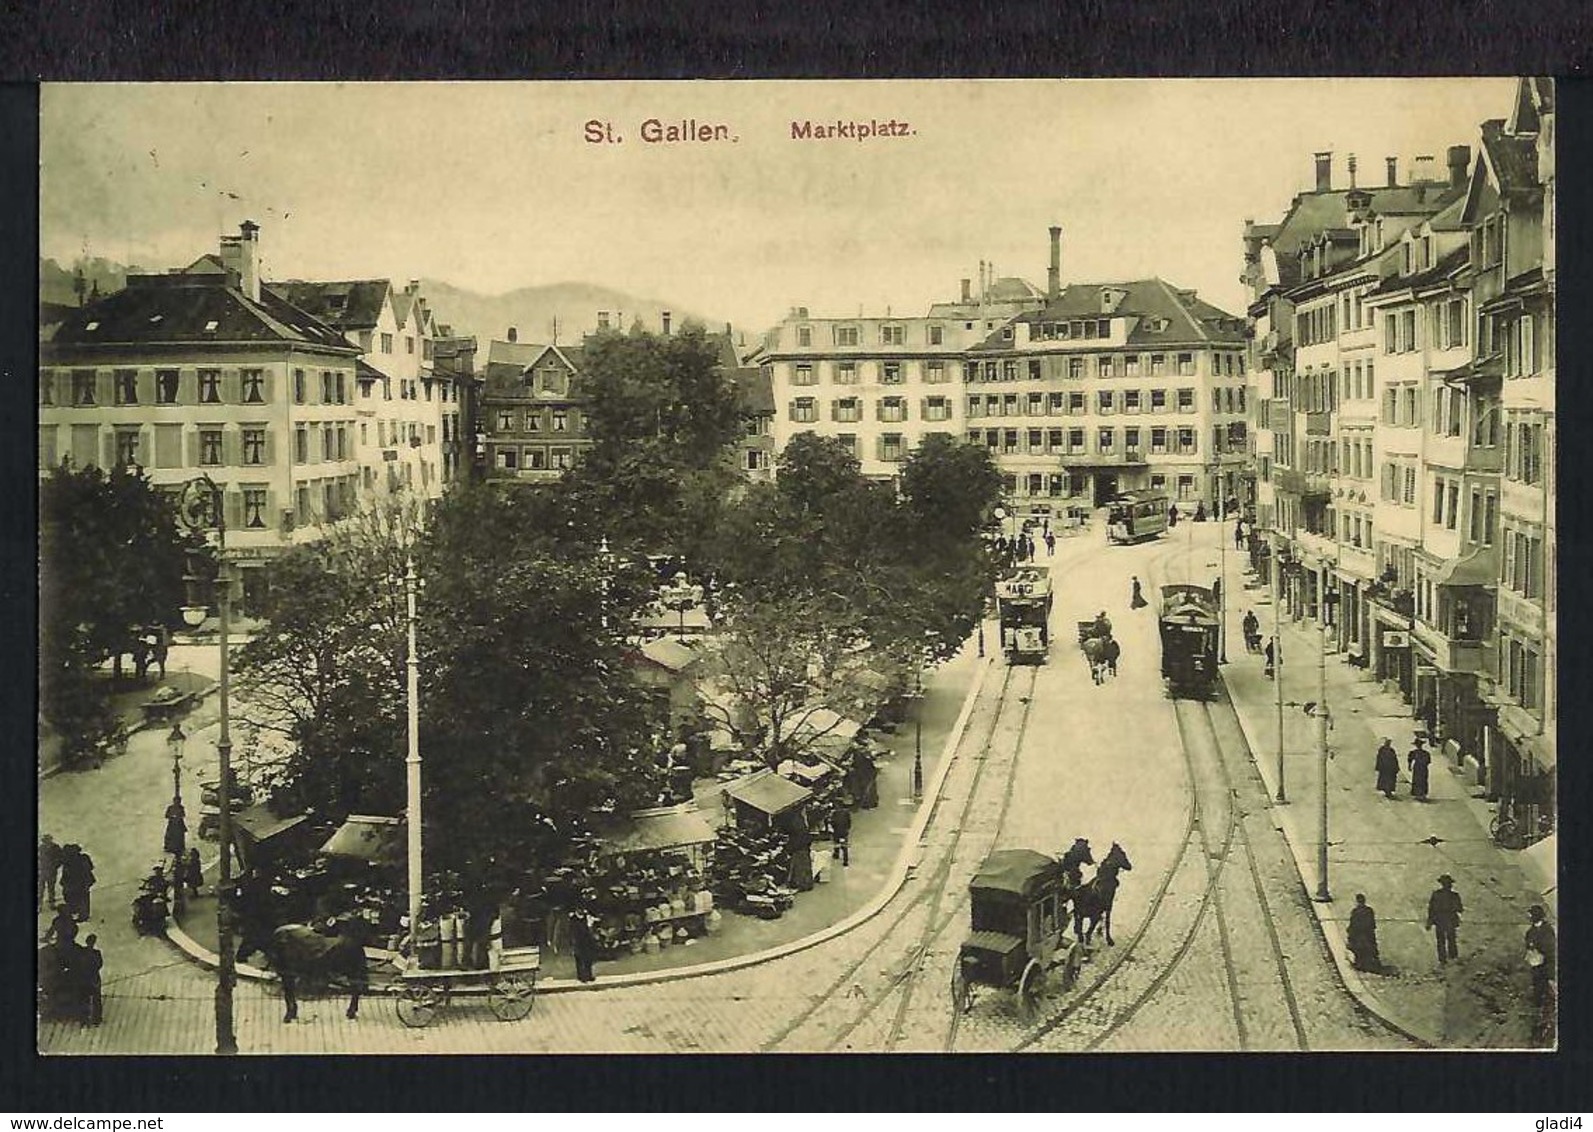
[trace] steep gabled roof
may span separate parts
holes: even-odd
[[[492,340],[489,345],[487,363],[489,367],[495,363],[518,366],[522,369],[533,362],[547,348],[545,344],[525,342],[511,342],[503,340]]]
[[[56,345],[209,343],[226,342],[282,342],[355,353],[341,333],[262,286],[258,303],[249,299],[233,284],[234,275],[206,273],[129,276],[126,288],[78,310],[63,321],[52,340]]]
[[[733,381],[738,409],[744,415],[771,415],[776,411],[771,376],[760,366],[742,366],[733,371]]]
[[[379,320],[383,304],[392,288],[389,280],[319,281],[290,280],[266,285],[287,301],[333,326],[345,331],[375,328]]]
[[[1441,256],[1433,266],[1420,272],[1405,276],[1393,275],[1386,278],[1368,292],[1368,296],[1384,295],[1422,288],[1442,281],[1464,268],[1469,261],[1470,251],[1468,243],[1462,245]]]
[[[1501,192],[1508,194],[1538,189],[1536,138],[1531,136],[1513,136],[1506,131],[1504,120],[1495,119],[1483,123],[1481,129],[1482,150]]]

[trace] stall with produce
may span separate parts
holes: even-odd
[[[596,918],[592,930],[600,951],[608,955],[648,952],[694,940],[717,926],[718,918],[708,880],[716,831],[690,803],[633,812],[628,819],[599,830],[594,858],[583,878],[585,909]]]

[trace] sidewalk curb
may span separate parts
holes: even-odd
[[[598,976],[591,984],[569,979],[550,979],[537,982],[537,993],[560,993],[640,986],[719,974],[755,966],[792,955],[846,934],[874,918],[892,901],[912,875],[922,847],[921,840],[933,814],[975,704],[994,663],[994,656],[983,659],[949,733],[931,783],[926,783],[923,798],[884,884],[872,899],[843,920],[808,935],[765,950],[696,965],[622,975]],[[219,956],[196,942],[174,920],[167,926],[166,937],[174,946],[203,967],[214,970],[219,966]],[[237,964],[238,977],[270,982],[276,981],[275,975],[248,964]],[[373,985],[368,993],[381,995],[388,987]],[[456,988],[454,993],[471,993],[472,988]]]
[[[1367,1013],[1398,1034],[1426,1048],[1441,1047],[1441,1037],[1427,1034],[1380,998],[1349,962],[1346,943],[1336,924],[1330,926],[1323,913],[1324,908],[1333,906],[1312,898],[1309,878],[1310,866],[1291,813],[1283,812],[1276,800],[1275,775],[1255,753],[1260,749],[1240,701],[1233,696],[1223,680],[1224,694],[1233,710],[1245,740],[1249,758],[1267,789],[1269,811],[1274,817],[1273,825],[1281,833],[1293,859],[1314,921],[1345,989]]]

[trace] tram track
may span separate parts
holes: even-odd
[[[1014,680],[1015,670],[1008,665],[1003,674],[1000,690],[991,710],[988,728],[971,759],[973,776],[942,857],[916,893],[904,901],[884,925],[877,938],[838,973],[813,1001],[760,1046],[763,1052],[775,1051],[830,1004],[862,997],[859,1008],[838,1032],[828,1037],[821,1048],[832,1051],[860,1028],[876,1008],[906,983],[908,988],[934,932],[920,934],[919,944],[911,950],[905,966],[881,991],[856,995],[858,973],[894,944],[900,946],[895,931],[914,913],[930,901],[929,924],[934,925],[951,865],[967,828],[967,820],[990,762]],[[1003,789],[1002,815],[1009,803],[1012,772],[1021,739],[1013,745]],[[1026,691],[1020,698],[1023,706],[1020,731],[1027,726],[1028,705],[1032,700],[1038,672],[1031,672]],[[904,1005],[898,1009],[891,1033],[899,1035],[907,995],[904,990]],[[945,784],[933,804],[937,811],[949,790]],[[941,816],[935,811],[925,829],[932,827]]]
[[[1246,820],[1229,753],[1214,720],[1212,703],[1175,699],[1173,706],[1190,792],[1190,808],[1179,855],[1163,875],[1136,932],[1108,966],[1019,1041],[1017,1049],[1061,1047],[1099,1050],[1143,1014],[1186,963],[1210,917],[1215,927],[1222,979],[1239,1049],[1253,1049],[1259,1036],[1273,1039],[1266,1048],[1288,1045],[1304,1051],[1309,1043]],[[1245,988],[1261,980],[1254,965],[1237,959],[1236,927],[1250,934],[1257,920],[1263,927],[1277,988],[1289,1014],[1287,1030],[1256,1005],[1280,998],[1279,994],[1248,995]],[[1243,855],[1250,883],[1243,904],[1229,883],[1233,872],[1226,867]],[[1137,971],[1131,984],[1119,977],[1126,964],[1149,955],[1153,960],[1151,970]],[[1159,575],[1166,562],[1184,551],[1175,545],[1156,557],[1148,574]]]

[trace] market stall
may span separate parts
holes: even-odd
[[[609,955],[625,952],[638,953],[687,942],[704,934],[717,922],[707,876],[715,840],[715,831],[691,804],[636,811],[627,819],[601,832],[595,863],[586,878],[588,910],[597,918],[592,931],[601,950]]]
[[[766,768],[726,785],[722,795],[726,812],[734,819],[719,833],[712,875],[716,893],[734,909],[774,919],[790,906],[795,892],[810,889],[814,881],[807,809],[814,792]]]
[[[304,814],[281,818],[263,803],[246,808],[234,815],[232,827],[236,853],[244,872],[256,872],[304,862],[308,859],[318,841],[318,831]]]

